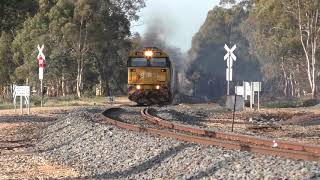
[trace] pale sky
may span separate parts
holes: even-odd
[[[163,18],[162,21],[168,21],[172,26],[170,30],[171,36],[166,38],[169,44],[181,49],[182,51],[186,51],[190,48],[193,35],[198,31],[200,27],[204,22],[208,12],[210,10],[219,3],[219,0],[146,0],[146,7],[139,12],[140,18],[139,22],[134,22],[133,25],[139,25],[132,27],[132,32],[139,32],[142,36],[149,21],[155,18],[154,16],[157,16],[157,18]]]

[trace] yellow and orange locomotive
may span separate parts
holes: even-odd
[[[140,51],[132,51],[129,53],[129,57],[127,65],[128,69],[128,91],[129,99],[135,102],[140,105],[162,104],[166,104],[171,103],[173,95],[173,66],[169,58],[168,54],[159,49],[155,47],[147,47]]]

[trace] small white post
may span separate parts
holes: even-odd
[[[230,87],[229,82],[228,80],[227,83],[227,95],[231,94],[229,92],[229,85]],[[228,70],[229,75],[230,73],[230,71]]]
[[[23,98],[24,97],[20,96],[20,105],[21,115],[23,115]]]
[[[260,94],[258,90],[258,112],[260,109],[259,96]]]
[[[255,102],[255,95],[254,86],[253,88],[254,84],[252,81],[252,87],[251,85],[252,91],[251,89],[252,97],[252,103],[254,106]],[[253,107],[253,109],[254,109],[254,108]]]
[[[252,103],[252,82],[250,82],[250,91],[251,89],[250,96],[250,109],[254,108],[252,106],[253,101]]]
[[[40,79],[41,85],[41,107],[43,107],[43,83],[42,79]]]
[[[27,100],[28,110],[28,115],[30,115],[30,95],[28,98],[26,95]]]
[[[16,114],[16,96],[14,96],[14,111]]]
[[[243,88],[244,92],[243,93],[244,97],[243,102],[243,109],[245,110],[246,94],[245,84],[243,80]]]

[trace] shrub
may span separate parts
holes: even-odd
[[[320,103],[320,100],[316,99],[310,99],[305,101],[304,101],[302,105],[303,107],[307,107],[314,106]]]

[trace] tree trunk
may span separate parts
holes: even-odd
[[[290,74],[289,79],[290,83],[290,87],[291,85],[290,90],[290,94],[293,98],[295,96],[294,89],[294,83],[292,73],[291,71]]]
[[[61,86],[62,94],[63,98],[66,94],[66,90],[65,92],[66,89],[65,84],[65,80],[64,73],[62,73],[61,82]]]
[[[60,95],[61,79],[59,78],[57,83],[56,86],[56,94],[58,98]]]
[[[79,60],[78,63],[77,75],[76,90],[77,95],[80,99],[81,96],[81,92],[82,80],[82,69],[83,69],[81,65],[81,60]]]
[[[283,72],[284,85],[283,92],[286,97],[287,95],[287,91],[288,85],[287,76],[286,72],[284,68],[284,57],[281,57],[281,68]]]
[[[110,88],[108,80],[105,80],[104,83],[105,83],[104,86],[104,92],[105,96],[111,96]]]
[[[298,23],[300,35],[300,39],[304,52],[306,58],[307,70],[308,79],[311,91],[312,98],[314,98],[315,92],[315,78],[316,64],[315,66],[316,58],[315,58],[317,51],[316,53],[317,47],[317,42],[320,30],[320,26],[318,22],[319,14],[319,8],[311,10],[309,9],[305,12],[305,16],[306,20],[305,25],[302,21],[301,4],[300,0],[297,0],[298,6]]]

